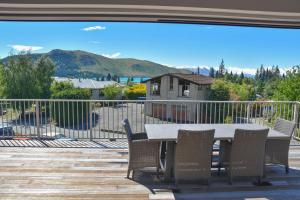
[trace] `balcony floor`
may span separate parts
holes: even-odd
[[[107,141],[88,142],[86,141],[76,142],[62,142],[50,145],[45,145],[44,142],[34,141],[1,141],[0,143],[0,199],[45,200],[64,199],[71,200],[77,200],[81,199],[88,200],[96,199],[101,200],[123,199],[132,200],[137,199],[141,200],[146,199],[158,200],[185,199],[276,199],[300,199],[300,146],[296,143],[291,146],[290,157],[291,172],[286,176],[283,167],[272,166],[267,168],[267,176],[266,180],[271,184],[267,186],[254,186],[249,179],[239,179],[234,181],[233,185],[229,185],[225,172],[218,176],[214,171],[210,186],[194,185],[183,185],[178,188],[173,184],[161,183],[150,170],[144,173],[138,172],[135,176],[135,181],[126,179],[127,161],[128,154],[124,141],[111,142]],[[33,145],[35,143],[39,144],[38,148]],[[89,147],[87,148],[73,148],[75,147]],[[18,145],[23,147],[15,147]]]

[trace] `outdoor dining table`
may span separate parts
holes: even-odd
[[[165,180],[171,180],[173,172],[174,156],[174,148],[177,140],[178,130],[182,129],[187,130],[204,130],[215,129],[214,140],[232,140],[234,137],[235,129],[241,129],[256,130],[269,128],[269,127],[257,124],[145,124],[145,129],[149,141],[157,141],[166,142],[166,152],[165,156],[164,161],[161,161],[161,166],[164,171]],[[270,129],[268,135],[268,139],[285,139],[290,140],[289,136],[288,136],[283,133]]]

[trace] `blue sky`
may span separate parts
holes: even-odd
[[[214,67],[218,66],[223,57],[226,67],[235,71],[242,70],[246,72],[252,72],[263,63],[266,66],[278,65],[282,68],[289,68],[292,66],[300,64],[300,29],[286,29],[264,28],[230,26],[208,25],[170,24],[148,23],[126,23],[104,22],[0,22],[0,57],[2,58],[7,56],[11,50],[18,51],[24,49],[30,49],[34,53],[38,53],[47,52],[53,49],[78,50],[83,50],[115,58],[133,58],[149,60],[170,66],[181,67],[194,67],[199,66]]]

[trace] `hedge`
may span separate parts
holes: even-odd
[[[89,103],[87,102],[75,101],[67,101],[63,102],[53,102],[51,106],[51,114],[53,119],[54,119],[58,126],[62,127],[66,127],[78,129],[84,129],[88,127],[89,109]],[[77,100],[75,99],[81,100],[90,99],[91,93],[88,89],[73,88],[68,90],[60,91],[56,93],[52,94],[52,98],[55,99],[68,99]]]
[[[145,97],[146,95],[146,85],[144,84],[137,84],[130,86],[125,89],[124,93],[126,98],[132,100],[136,100],[140,97]]]

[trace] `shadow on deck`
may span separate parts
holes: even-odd
[[[127,149],[127,139],[118,139],[114,141],[111,141],[107,139],[88,141],[90,140],[83,140],[73,141],[61,139],[55,140],[51,140],[25,139],[17,139],[13,140],[7,139],[9,140],[0,140],[0,147],[40,147],[47,148],[45,147],[54,148],[95,148],[106,149],[104,148],[113,149]]]

